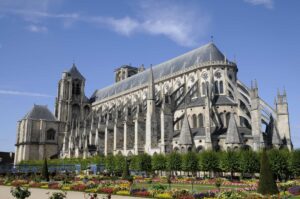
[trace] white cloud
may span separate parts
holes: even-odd
[[[29,25],[27,28],[27,30],[31,31],[29,32],[40,33],[44,33],[48,31],[48,28],[44,26],[33,25]]]
[[[106,17],[102,16],[95,16],[81,15],[77,13],[54,13],[47,10],[50,0],[42,0],[44,3],[33,6],[28,9],[27,7],[23,8],[15,7],[9,10],[9,13],[18,16],[32,24],[42,24],[47,20],[61,20],[63,27],[68,28],[77,22],[85,23],[89,23],[99,27],[106,27],[119,34],[127,36],[130,36],[134,34],[139,34],[162,35],[182,46],[194,46],[198,44],[200,39],[207,33],[209,22],[209,17],[201,10],[194,5],[184,4],[175,4],[171,1],[142,1],[138,2],[137,7],[133,16],[126,16],[118,18],[111,16]],[[26,28],[33,32],[47,32],[47,27],[40,25],[30,25]],[[32,3],[35,0],[26,0]],[[8,0],[3,1],[8,2]]]
[[[26,92],[17,91],[9,90],[0,90],[0,94],[7,95],[13,95],[24,96],[39,97],[45,97],[50,98],[55,97],[50,95],[38,93]]]
[[[257,5],[262,5],[269,9],[273,9],[274,7],[274,1],[272,0],[243,0],[246,2],[256,6]]]

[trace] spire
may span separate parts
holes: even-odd
[[[154,100],[155,98],[155,92],[154,88],[155,90],[154,83],[154,79],[153,74],[152,65],[151,65],[149,73],[148,86],[148,94],[147,99],[150,100]]]
[[[187,115],[186,110],[185,110],[183,122],[182,127],[180,132],[179,141],[179,145],[193,145],[193,141],[190,127],[188,120],[188,119]]]
[[[254,81],[254,88],[257,89],[258,89],[258,84],[256,78]]]
[[[75,78],[83,80],[85,80],[85,78],[83,76],[78,70],[75,64],[74,62],[71,68],[68,72],[69,73],[71,77],[75,79]]]
[[[283,95],[283,96],[287,96],[285,87],[284,86]]]
[[[230,114],[230,118],[229,122],[226,136],[226,140],[225,143],[228,144],[242,144],[242,139],[239,133],[234,115],[233,113]]]

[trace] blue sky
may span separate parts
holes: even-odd
[[[254,79],[258,80],[260,96],[272,105],[278,88],[282,90],[286,88],[288,96],[292,136],[295,147],[300,147],[300,105],[299,79],[300,67],[300,47],[299,43],[300,27],[299,1],[257,0],[200,1],[196,0],[184,1],[157,1],[153,0],[141,1],[122,1],[110,0],[104,1],[88,0],[84,1],[64,0],[0,0],[0,123],[0,151],[13,151],[16,133],[16,123],[30,110],[34,103],[39,104],[47,104],[50,109],[54,111],[54,97],[57,92],[57,85],[63,71],[70,68],[74,60],[80,71],[86,78],[86,93],[89,97],[94,90],[111,84],[114,80],[113,70],[123,64],[142,65],[157,64],[200,46],[209,42],[212,34],[215,43],[226,56],[232,60],[236,59],[239,69],[238,78],[248,85]]]

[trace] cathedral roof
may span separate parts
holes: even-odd
[[[182,127],[180,132],[179,141],[178,140],[179,144],[180,145],[191,145],[193,144],[193,140],[190,127],[189,124],[187,115],[186,112],[183,120]]]
[[[23,119],[34,119],[41,120],[39,119],[50,121],[57,121],[57,120],[50,110],[46,107],[48,106],[38,105],[34,105],[32,109],[25,115]]]
[[[78,70],[75,64],[73,64],[71,68],[68,72],[70,74],[72,78],[77,79],[85,80],[85,78],[83,76]]]
[[[177,57],[170,60],[154,66],[152,67],[153,72],[154,80],[156,80],[174,73],[191,67],[197,64],[205,63],[211,61],[223,61],[226,59],[220,50],[216,47],[214,43],[209,43],[199,48],[195,49]],[[130,77],[105,88],[95,91],[92,97],[97,101],[102,100],[106,98],[127,90],[138,86],[145,85],[146,87],[149,77],[152,77],[148,74],[151,72],[150,69],[144,71]]]
[[[237,126],[235,119],[233,114],[231,112],[230,117],[228,127],[226,135],[226,139],[225,143],[228,144],[240,144],[242,143],[242,139]]]

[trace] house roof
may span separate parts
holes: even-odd
[[[78,70],[75,64],[73,64],[71,68],[68,72],[72,78],[77,79],[85,80],[85,78],[83,76]]]

